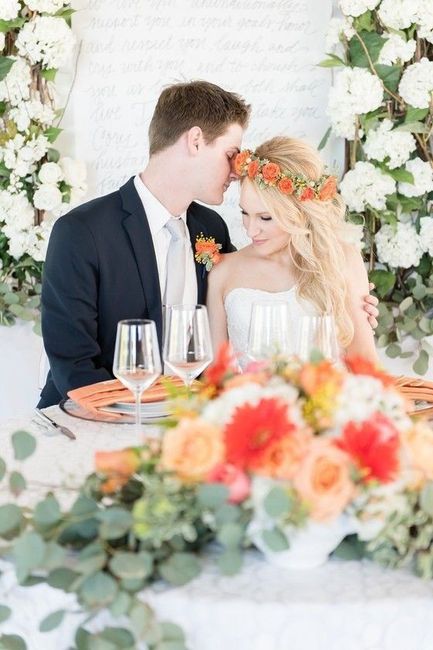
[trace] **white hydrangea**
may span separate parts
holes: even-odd
[[[379,18],[385,27],[397,30],[408,28],[413,24],[417,22],[417,0],[382,0],[381,4],[378,11]]]
[[[384,119],[375,129],[371,129],[368,133],[364,147],[364,150],[368,158],[383,162],[387,158],[389,159],[388,166],[391,169],[397,168],[403,165],[409,159],[410,155],[416,148],[416,141],[413,135],[408,132],[398,131],[392,130],[393,126],[393,122],[388,119]]]
[[[3,50],[5,46],[5,36],[4,32],[0,32],[0,51],[4,51]]]
[[[433,61],[429,61],[425,56],[419,61],[407,67],[403,74],[399,84],[399,92],[404,101],[416,108],[428,108],[431,101],[433,89]]]
[[[394,268],[408,268],[412,266],[418,266],[423,253],[420,237],[417,233],[415,227],[409,222],[398,222],[396,228],[387,224],[382,226],[375,236],[375,242],[379,261]]]
[[[34,210],[27,197],[24,191],[18,194],[12,194],[4,190],[1,193],[0,204],[0,208],[3,220],[6,226],[19,230],[24,230],[33,226],[34,214]]]
[[[41,225],[34,227],[28,234],[26,241],[26,253],[30,255],[34,259],[41,262],[45,261],[49,238],[52,230],[53,222],[49,220],[44,220]]]
[[[46,137],[42,135],[34,137],[27,141],[24,138],[21,134],[17,134],[14,138],[6,142],[2,150],[4,163],[7,168],[13,170],[16,175],[22,178],[33,172],[35,168],[34,164],[40,160],[46,153],[49,147],[49,143]]]
[[[419,26],[417,34],[419,38],[424,38],[433,44],[433,3],[429,0],[418,0],[417,17],[417,22]]]
[[[381,105],[383,98],[383,88],[378,77],[363,68],[354,68],[346,67],[337,74],[334,86],[330,89],[327,113],[330,117],[333,130],[336,135],[352,140],[355,136],[355,120],[357,115],[373,111]]]
[[[57,163],[51,162],[45,162],[40,168],[38,175],[39,179],[42,184],[56,184],[63,180],[63,173],[61,167]]]
[[[356,17],[364,13],[368,10],[371,10],[376,8],[380,1],[381,0],[340,0],[340,7],[342,11],[345,15]]]
[[[15,61],[6,77],[0,82],[0,101],[6,101],[13,106],[17,106],[23,101],[29,99],[30,95],[31,73],[31,68],[23,58],[11,56],[10,58],[15,59]]]
[[[433,256],[433,217],[424,217],[420,219],[420,238],[421,246],[424,252],[426,252],[431,256]]]
[[[63,18],[51,16],[38,16],[33,20],[26,23],[19,32],[16,42],[19,53],[29,58],[32,64],[41,63],[44,67],[51,68],[58,68],[67,62],[71,55],[75,42],[75,38],[73,33]]]
[[[405,196],[412,197],[421,196],[433,190],[433,169],[429,162],[425,162],[420,158],[418,157],[408,161],[405,166],[405,169],[409,172],[413,174],[414,180],[413,184],[402,182],[398,183],[398,191]]]
[[[340,38],[344,35],[349,40],[354,36],[355,32],[353,25],[353,17],[346,17],[340,18],[334,17],[329,20],[325,42],[326,52],[334,52],[341,43]]]
[[[57,185],[50,183],[41,184],[35,192],[33,196],[33,201],[34,205],[37,209],[50,211],[55,209],[61,205],[62,201],[62,194]]]
[[[414,55],[416,48],[416,42],[413,38],[407,41],[398,34],[393,33],[385,36],[386,42],[381,49],[378,60],[378,64],[390,65],[397,63],[401,64],[410,60]]]
[[[62,9],[65,4],[68,4],[69,0],[26,0],[27,5],[31,11],[36,11],[42,13],[54,14],[61,9]]]
[[[38,99],[31,99],[33,100],[23,102],[9,112],[10,119],[13,119],[16,124],[19,131],[26,131],[29,127],[32,120],[39,122],[42,126],[48,126],[52,125],[56,117],[55,112],[49,105],[44,104]]]
[[[26,252],[27,234],[27,230],[18,230],[13,226],[8,225],[3,227],[3,234],[7,237],[8,241],[9,254],[17,260],[21,258]]]
[[[0,0],[0,19],[6,21],[14,20],[18,15],[20,8],[20,3],[16,0]]]
[[[358,161],[353,169],[347,172],[340,184],[341,195],[351,211],[356,211],[361,212],[369,205],[376,209],[381,210],[386,207],[386,196],[394,193],[397,185],[390,175],[384,173],[372,164],[368,162]]]

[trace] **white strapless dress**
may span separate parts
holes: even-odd
[[[247,288],[234,288],[226,295],[224,303],[227,317],[228,336],[233,348],[239,359],[241,366],[245,365],[249,330],[252,307],[255,302],[283,301],[289,304],[291,334],[294,346],[296,341],[300,319],[301,317],[315,315],[316,311],[313,305],[308,301],[297,297],[296,286],[289,290],[280,292],[270,292],[263,290]]]

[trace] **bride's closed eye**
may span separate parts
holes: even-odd
[[[267,222],[272,221],[272,216],[264,214],[263,214],[259,216],[260,220],[263,221]],[[240,212],[241,212],[242,217],[246,217],[249,216],[247,212],[246,212],[241,208]]]

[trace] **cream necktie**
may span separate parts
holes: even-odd
[[[182,218],[171,218],[165,225],[171,236],[167,257],[166,273],[165,297],[164,301],[166,305],[182,304],[185,284],[186,252],[186,232],[185,225]]]

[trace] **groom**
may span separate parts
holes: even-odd
[[[216,212],[195,202],[217,205],[222,203],[225,190],[236,177],[231,170],[231,160],[240,149],[242,135],[249,119],[250,107],[237,95],[203,80],[171,85],[160,94],[149,128],[149,163],[142,173],[132,178],[117,191],[76,208],[55,223],[50,239],[44,270],[42,294],[42,329],[45,349],[50,363],[50,371],[38,405],[41,409],[58,402],[72,389],[111,378],[117,322],[129,318],[147,318],[155,321],[160,343],[162,334],[162,303],[205,303],[208,277],[203,266],[193,260],[196,236],[210,237],[220,244],[222,253],[234,251],[226,224]],[[366,299],[366,310],[373,314],[370,320],[374,327],[376,298],[370,297]]]

